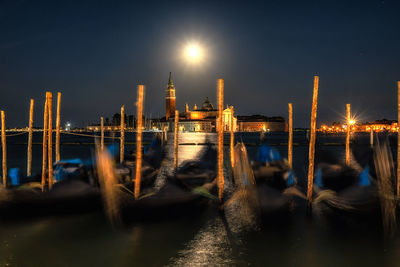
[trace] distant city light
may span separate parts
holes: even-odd
[[[351,126],[351,132],[368,132],[372,131],[376,132],[380,132],[384,131],[389,132],[398,132],[399,128],[397,121],[390,121],[385,119],[381,120],[377,120],[372,122],[367,122],[363,123],[359,121],[358,123],[356,119],[352,119],[348,122]],[[330,127],[326,124],[322,124],[318,131],[329,133],[345,133],[347,129],[347,124],[340,124],[334,122]]]
[[[65,131],[70,131],[71,129],[71,123],[70,122],[66,122],[65,127]]]

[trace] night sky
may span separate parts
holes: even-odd
[[[163,117],[165,110],[165,92],[169,72],[172,72],[176,88],[177,108],[183,111],[185,103],[200,105],[208,95],[215,105],[217,78],[225,78],[225,103],[235,106],[236,113],[241,115],[258,114],[287,117],[287,102],[293,102],[295,127],[309,127],[313,80],[314,75],[320,75],[318,123],[342,120],[346,103],[352,103],[352,109],[362,121],[385,118],[396,119],[397,91],[396,81],[400,79],[400,1],[237,1],[139,1],[143,3],[104,1],[11,1],[0,1],[0,109],[5,109],[8,127],[27,126],[30,97],[35,99],[35,126],[41,126],[45,91],[62,92],[62,122],[71,121],[75,127],[98,121],[100,116],[111,117],[124,103],[128,114],[134,114],[137,84],[144,84],[146,88],[145,113]],[[202,45],[207,56],[206,62],[198,65],[187,64],[181,57],[184,44],[195,41]]]

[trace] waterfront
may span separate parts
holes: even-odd
[[[400,253],[400,245],[398,239],[385,243],[380,235],[373,231],[369,233],[338,233],[327,227],[312,220],[306,220],[304,207],[300,206],[296,212],[293,223],[283,225],[261,226],[247,220],[237,211],[226,210],[226,221],[218,214],[209,211],[194,217],[163,221],[138,223],[118,228],[112,228],[102,213],[36,219],[32,221],[0,223],[0,264],[11,266],[159,266],[167,265],[174,266],[319,266],[355,266],[397,266]],[[215,142],[216,134],[199,134],[189,133],[180,135],[179,162],[199,157],[206,143]],[[90,157],[94,148],[94,138],[69,136],[62,138],[61,158]],[[294,141],[294,169],[299,179],[299,184],[304,188],[308,151],[306,133],[296,133]],[[8,138],[9,167],[20,166],[24,172],[26,153],[26,135]],[[344,136],[320,134],[318,140],[317,156],[322,151],[328,152],[337,158],[343,158],[344,146],[339,144],[343,143]],[[249,157],[255,159],[260,137],[258,133],[236,134],[236,140],[242,140],[248,144]],[[287,139],[287,133],[271,133],[265,135],[267,141],[281,152],[283,158],[287,155],[285,143]],[[354,136],[354,149],[364,149],[369,147],[369,135],[360,134]],[[34,145],[33,174],[40,170],[41,160],[41,145]],[[145,134],[144,142],[149,143],[153,134]],[[134,139],[134,134],[128,134],[126,142],[131,143]],[[126,152],[133,149],[134,145],[126,145]],[[380,140],[382,142],[388,137],[381,133]],[[40,134],[35,137],[34,142],[40,142]],[[173,139],[170,134],[169,140],[171,144]],[[171,153],[171,145],[166,148]],[[398,136],[389,136],[390,140]],[[230,138],[225,136],[226,142]],[[228,145],[224,150],[228,152]]]
[[[92,137],[79,136],[68,134],[61,134],[61,159],[67,159],[78,158],[85,159],[90,159],[94,153],[96,138]],[[216,144],[217,137],[215,133],[181,133],[179,136],[179,153],[180,151],[179,163],[186,159],[195,159],[198,152],[205,148],[208,143]],[[23,174],[26,173],[27,141],[27,134],[24,135],[14,136],[7,138],[8,164],[8,168],[20,168]],[[294,132],[294,163],[293,167],[297,176],[299,176],[301,184],[305,178],[308,164],[308,145],[307,132]],[[318,153],[327,152],[338,159],[344,159],[344,154],[345,134],[330,134],[318,133],[316,144],[318,148],[316,150],[317,156],[316,160],[318,161]],[[255,158],[260,141],[261,133],[236,133],[235,138],[236,142],[243,141],[247,147],[250,159]],[[42,132],[35,132],[33,135],[33,150],[32,173],[37,174],[41,172],[42,156]],[[287,158],[287,133],[265,133],[266,143],[278,149],[283,158]],[[369,133],[355,133],[352,139],[355,153],[369,149],[370,136]],[[135,151],[135,133],[131,132],[126,132],[125,143],[125,153],[130,153]],[[396,144],[397,135],[383,132],[376,135],[382,143],[386,140],[390,142],[393,152]],[[106,145],[112,145],[119,146],[119,132],[107,132],[105,141]],[[148,146],[151,142],[152,138],[155,133],[148,132],[143,135],[144,147]],[[229,134],[225,134],[224,140],[225,146],[229,144]],[[84,133],[84,134],[96,136],[101,135],[97,132]],[[173,139],[173,134],[169,133],[168,138],[170,145]],[[359,156],[356,160],[361,161],[367,160]],[[392,153],[395,161],[396,159],[396,153]]]

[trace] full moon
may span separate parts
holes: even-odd
[[[202,60],[203,56],[203,52],[199,45],[195,44],[188,44],[185,48],[184,55],[187,61],[191,63],[198,63]]]

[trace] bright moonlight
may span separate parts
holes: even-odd
[[[188,44],[185,48],[184,52],[184,56],[187,61],[191,63],[198,63],[202,61],[203,57],[203,52],[200,46],[196,44]]]

